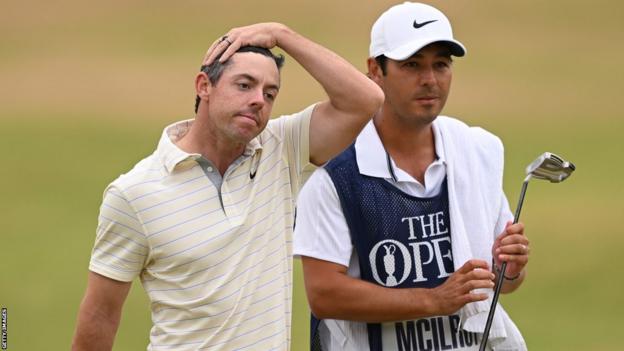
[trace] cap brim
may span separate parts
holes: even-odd
[[[385,56],[391,59],[396,60],[404,60],[410,57],[418,51],[430,44],[439,42],[448,45],[449,49],[451,50],[451,54],[458,57],[462,57],[466,54],[466,50],[464,46],[458,41],[451,39],[446,38],[442,38],[436,39],[429,38],[425,41],[413,41],[402,46],[392,51],[384,53]]]

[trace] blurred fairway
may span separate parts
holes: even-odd
[[[208,45],[231,27],[263,21],[279,21],[339,53],[363,71],[371,23],[392,1],[324,1],[304,2],[274,1],[114,1],[90,3],[72,0],[52,2],[8,1],[0,6],[0,188],[0,306],[8,308],[9,350],[65,350],[71,343],[77,310],[85,287],[88,263],[102,191],[107,184],[153,150],[165,124],[191,116],[194,99],[193,78]],[[455,60],[454,86],[445,113],[491,130],[504,139],[507,156],[505,186],[513,209],[526,165],[545,150],[558,153],[577,163],[577,173],[567,182],[557,185],[535,182],[530,185],[522,217],[532,244],[530,275],[521,290],[501,300],[520,328],[531,350],[621,350],[621,317],[624,313],[624,288],[619,257],[624,247],[624,231],[617,221],[624,213],[624,187],[621,179],[624,123],[621,81],[624,76],[624,3],[617,1],[456,1],[431,1],[451,17],[456,36],[469,48],[467,57]],[[114,350],[145,350],[150,325],[149,306],[139,282],[135,283],[126,305]],[[296,111],[323,97],[320,87],[290,58],[282,72],[283,87],[273,115]],[[308,312],[297,261],[292,350],[307,350]]]

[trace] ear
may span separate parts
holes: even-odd
[[[383,73],[375,58],[368,58],[367,61],[368,72],[367,76],[381,87],[383,88],[382,77],[383,77]]]
[[[204,101],[208,101],[210,93],[212,89],[212,85],[206,73],[204,72],[199,72],[196,77],[195,82],[196,93],[199,98]]]

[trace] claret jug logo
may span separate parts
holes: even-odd
[[[408,277],[411,270],[411,257],[407,248],[401,243],[395,240],[383,240],[375,245],[371,251],[369,256],[373,277],[380,284],[389,287],[394,287],[404,282]],[[396,270],[396,259],[395,254],[400,254],[403,265],[401,274],[401,278],[397,281],[395,276]],[[378,254],[383,254],[383,266],[385,279],[382,280],[377,269],[377,265],[376,263]],[[396,251],[398,247],[399,252]]]

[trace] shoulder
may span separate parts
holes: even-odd
[[[323,168],[327,169],[331,172],[338,168],[341,168],[353,166],[357,166],[355,155],[356,151],[355,150],[354,144],[352,144],[334,158],[329,161]],[[357,170],[355,167],[353,170]]]
[[[155,153],[154,153],[138,162],[134,167],[127,172],[122,174],[108,185],[105,192],[113,189],[121,195],[128,196],[128,192],[133,192],[133,189],[141,188],[141,185],[148,185],[156,180],[162,179],[166,174],[166,170],[158,158]],[[143,189],[139,191],[144,191],[144,187]]]
[[[494,152],[502,154],[503,152],[503,144],[500,138],[484,128],[477,126],[471,126],[458,119],[446,116],[439,116],[434,123],[439,129],[441,134],[448,139],[454,139],[459,146],[463,148],[470,145],[475,152],[482,153],[491,154]]]
[[[452,117],[444,116],[439,116],[434,123],[440,128],[446,132],[450,132],[456,134],[463,134],[474,138],[478,142],[500,142],[500,138],[491,132],[481,127],[477,126],[471,126],[460,120]]]
[[[299,134],[303,131],[307,131],[309,128],[311,118],[316,105],[317,104],[313,104],[300,111],[292,114],[278,116],[271,119],[268,123],[266,128],[259,136],[261,143],[272,138],[276,138],[279,140],[283,140],[287,135],[287,133],[293,134],[294,133]]]
[[[318,196],[319,194],[324,193],[336,193],[335,188],[333,183],[330,177],[325,168],[319,168],[314,171],[305,184],[302,189],[299,195],[298,201],[310,202],[308,201],[317,201],[323,199],[323,196]]]

